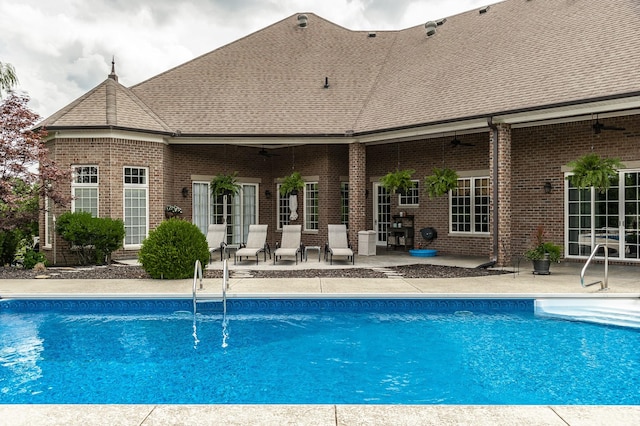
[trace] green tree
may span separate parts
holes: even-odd
[[[46,135],[44,129],[35,127],[40,118],[37,114],[28,109],[27,104],[29,100],[28,96],[11,93],[0,103],[0,218],[0,231],[17,229],[38,220],[37,199],[47,196],[53,204],[65,206],[72,198],[62,187],[68,187],[72,171],[60,168],[49,156],[43,140]]]
[[[5,64],[0,61],[0,97],[2,97],[2,91],[8,91],[18,83],[18,79],[14,67],[10,64]]]

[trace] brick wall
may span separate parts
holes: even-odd
[[[373,229],[373,182],[396,167],[416,169],[414,177],[421,181],[436,167],[449,167],[459,172],[483,169],[491,177],[490,129],[480,133],[457,136],[460,140],[474,145],[451,147],[452,136],[379,145],[308,145],[268,150],[277,156],[267,157],[258,155],[259,147],[223,145],[167,145],[159,143],[109,139],[58,139],[49,143],[50,153],[61,166],[70,168],[72,164],[97,164],[100,168],[100,215],[122,218],[122,167],[126,165],[149,167],[150,230],[164,219],[164,207],[168,204],[177,204],[184,210],[184,219],[191,220],[191,176],[238,172],[239,176],[259,180],[259,222],[269,224],[268,241],[272,244],[281,239],[276,230],[277,196],[276,181],[295,170],[306,176],[317,176],[320,196],[319,231],[303,233],[303,244],[322,245],[327,241],[327,224],[340,222],[340,184],[343,179],[349,180],[351,193],[350,207],[351,243],[357,245],[357,230]],[[538,225],[544,225],[554,242],[564,245],[564,178],[562,167],[591,150],[606,157],[618,157],[625,161],[640,161],[640,116],[606,119],[607,124],[629,128],[626,132],[604,131],[598,135],[593,134],[590,121],[510,129],[510,143],[499,152],[499,162],[503,173],[502,194],[510,200],[502,205],[501,217],[510,219],[501,222],[501,239],[499,246],[506,261],[519,256],[529,247],[532,233]],[[419,206],[398,208],[398,196],[392,196],[391,214],[396,214],[401,210],[415,216],[416,244],[423,242],[418,230],[430,226],[438,230],[438,238],[429,246],[445,254],[474,255],[492,257],[492,234],[475,236],[449,234],[449,196],[431,199],[421,191]],[[550,194],[544,194],[544,182],[551,182],[554,189]],[[508,138],[508,126],[501,126],[501,137]],[[115,257],[131,256],[136,253],[120,251]],[[183,198],[182,187],[189,188],[189,197]],[[304,213],[299,209],[299,218],[295,223],[303,223]],[[41,217],[41,241],[44,241],[44,223]],[[358,173],[362,164],[366,172],[364,178]],[[272,198],[266,199],[265,190],[271,191]],[[299,208],[303,209],[303,201],[299,198]]]

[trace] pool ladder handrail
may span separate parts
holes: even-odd
[[[199,279],[199,289],[202,290],[203,288],[203,275],[201,262],[196,259],[194,267],[194,273],[192,289],[193,311],[195,315],[197,308],[197,283]],[[227,259],[223,259],[223,270],[222,293],[223,315],[223,320],[226,321],[226,309],[227,301],[226,292],[228,288],[229,274],[228,263]]]
[[[587,260],[581,272],[581,284],[583,288],[593,285],[597,284],[601,284],[601,291],[605,291],[609,289],[608,284],[608,266],[609,262],[608,257],[608,247],[604,244],[598,243],[600,244],[596,244],[591,254]],[[586,271],[590,263],[595,256],[597,252],[600,247],[603,247],[605,252],[604,261],[604,279],[597,281],[591,283],[585,284],[584,279]]]
[[[199,289],[202,290],[203,288],[203,277],[202,266],[200,260],[195,260],[194,271],[192,290],[193,308],[194,315],[196,312],[197,300],[197,296],[196,292],[197,292],[196,284],[199,278]]]

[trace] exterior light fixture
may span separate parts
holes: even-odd
[[[267,199],[271,199],[272,195],[271,191],[268,189],[266,190],[265,191],[265,196]]]
[[[545,182],[544,186],[543,187],[545,194],[549,194],[552,192],[553,188],[551,182]]]
[[[185,198],[189,197],[188,196],[189,191],[187,187],[183,187],[181,191],[183,197]]]

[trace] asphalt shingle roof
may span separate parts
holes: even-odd
[[[106,124],[104,98],[107,84],[117,84],[117,125],[149,130],[211,135],[341,135],[348,131],[368,132],[510,111],[640,92],[640,2],[635,0],[508,0],[492,5],[483,15],[476,10],[449,17],[433,36],[427,37],[423,25],[402,30],[376,32],[372,38],[368,31],[350,31],[310,13],[307,28],[298,27],[297,14],[127,89],[110,79],[45,121],[48,126],[78,126]],[[330,87],[323,88],[326,77]]]

